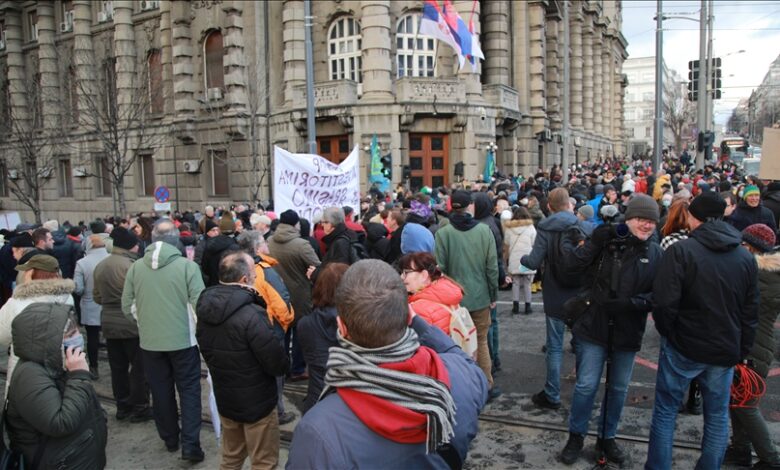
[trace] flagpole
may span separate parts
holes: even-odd
[[[416,53],[418,37],[422,20],[422,14],[421,12],[418,18],[417,16],[417,22],[415,34],[413,43],[412,56],[412,72],[408,75],[414,77],[414,70],[416,62]]]

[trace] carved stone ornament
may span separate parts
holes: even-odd
[[[214,7],[223,3],[223,0],[191,0],[190,5],[193,10],[202,9],[210,9]]]
[[[463,132],[467,126],[468,120],[468,116],[464,112],[460,112],[455,115],[453,119],[453,130],[456,132]]]

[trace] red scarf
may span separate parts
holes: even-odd
[[[385,438],[394,442],[403,443],[426,443],[427,431],[427,415],[400,406],[373,395],[345,388],[338,388],[337,393],[357,417],[370,429]],[[432,377],[443,383],[450,389],[451,385],[448,372],[438,353],[422,345],[412,357],[402,362],[395,363],[379,364],[382,368]]]

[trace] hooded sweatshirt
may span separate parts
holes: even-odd
[[[21,360],[12,377],[7,406],[7,428],[12,447],[22,451],[27,462],[32,464],[40,444],[45,443],[37,468],[100,469],[105,468],[106,461],[105,450],[107,439],[106,415],[99,402],[87,370],[63,371],[63,336],[68,316],[66,309],[49,309],[38,306],[16,319],[13,325],[14,347]]]
[[[147,247],[143,258],[133,263],[126,276],[122,299],[122,311],[129,319],[137,318],[141,348],[148,351],[175,351],[189,348],[196,345],[194,322],[194,307],[204,287],[203,280],[198,265],[186,259],[176,247],[168,243],[157,241]]]

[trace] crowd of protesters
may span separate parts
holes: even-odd
[[[780,211],[780,182],[765,182],[726,161],[693,170],[689,158],[667,158],[657,170],[641,159],[610,159],[542,170],[527,178],[496,173],[490,181],[461,181],[445,188],[397,188],[384,194],[373,186],[357,207],[326,207],[315,220],[305,220],[292,208],[277,214],[271,206],[243,204],[170,214],[98,219],[87,224],[49,221],[40,226],[24,224],[2,234],[0,345],[10,345],[8,423],[11,445],[32,462],[75,462],[86,458],[92,468],[105,466],[105,419],[89,381],[99,378],[98,349],[106,346],[117,420],[135,422],[153,419],[166,449],[193,463],[205,459],[201,446],[201,357],[208,368],[221,424],[222,468],[240,468],[248,457],[254,469],[278,466],[279,426],[299,417],[284,408],[284,381],[308,381],[308,391],[290,449],[288,468],[407,467],[461,468],[478,429],[477,418],[485,403],[502,394],[492,377],[502,369],[497,304],[499,289],[512,289],[512,315],[532,314],[531,295],[541,289],[546,321],[546,383],[531,399],[539,408],[561,408],[560,377],[565,329],[572,330],[577,376],[569,414],[569,438],[558,457],[567,465],[579,460],[603,372],[608,376],[595,445],[599,456],[618,465],[628,458],[615,439],[637,352],[641,349],[648,313],[663,338],[646,469],[670,468],[675,417],[680,409],[705,414],[701,468],[717,468],[725,461],[750,465],[752,447],[758,454],[757,468],[780,468],[780,457],[760,413],[748,408],[731,410],[732,445],[728,447],[729,395],[735,365],[745,363],[765,378],[774,355],[773,329],[780,297],[780,254],[775,252]],[[55,397],[49,397],[36,373],[59,383]],[[91,457],[73,450],[89,433]],[[463,321],[475,328],[472,337],[459,337]],[[43,409],[22,397],[48,399]],[[61,341],[56,358],[44,353]],[[41,422],[63,422],[53,429],[36,425]]]

